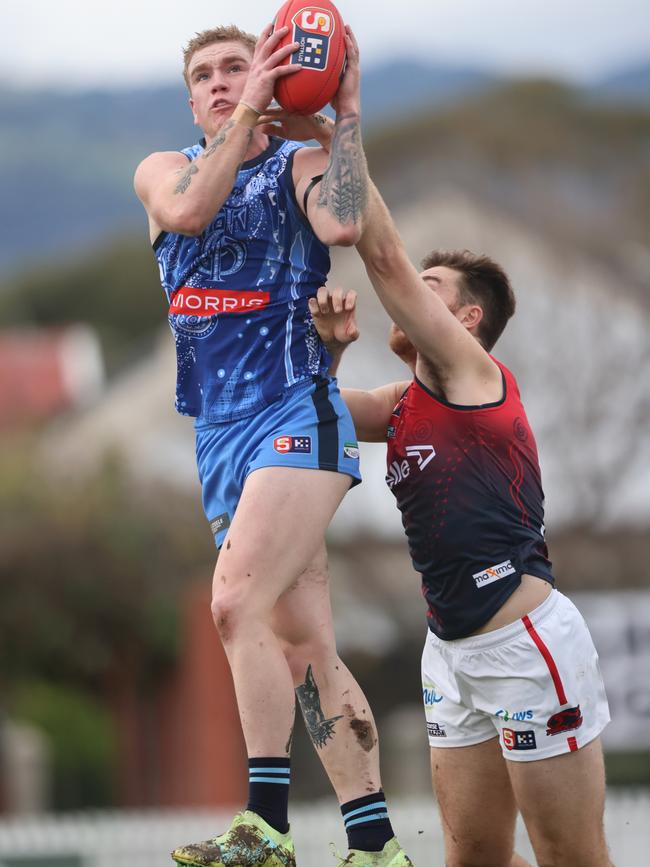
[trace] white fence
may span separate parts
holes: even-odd
[[[63,818],[47,817],[0,822],[0,867],[166,867],[172,867],[168,852],[181,843],[205,839],[223,831],[232,816],[203,812],[158,811],[154,812],[122,812],[78,814]],[[650,862],[650,792],[617,792],[608,794],[606,826],[613,862],[619,867],[646,867]],[[344,834],[335,802],[295,807],[290,811],[299,867],[334,867],[338,863],[331,853],[332,842],[340,852],[345,852]],[[444,864],[441,828],[435,805],[412,801],[400,801],[392,804],[391,818],[401,840],[417,867],[440,867]],[[535,864],[524,828],[519,826],[517,837],[517,850]]]

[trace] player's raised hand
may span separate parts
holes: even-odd
[[[358,43],[350,26],[345,24],[346,38],[345,36],[347,60],[345,72],[335,96],[331,101],[331,105],[339,115],[343,114],[360,112],[360,55]]]
[[[284,60],[298,49],[299,44],[295,42],[289,43],[281,48],[277,47],[289,30],[286,26],[274,31],[271,23],[263,31],[257,42],[242,95],[241,100],[260,114],[264,112],[272,101],[275,84],[279,78],[297,73],[302,68],[300,64],[283,64]]]
[[[316,328],[323,342],[328,349],[344,347],[358,339],[359,331],[356,321],[356,309],[357,293],[353,290],[344,291],[340,288],[330,290],[326,287],[321,287],[316,296],[309,299],[309,309],[312,315]]]

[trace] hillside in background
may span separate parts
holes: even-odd
[[[608,267],[645,304],[650,300],[648,281],[650,254],[650,109],[597,105],[579,93],[555,82],[508,82],[410,119],[399,120],[365,135],[371,171],[391,207],[398,208],[454,190],[512,217],[545,237],[552,237]],[[46,138],[56,144],[59,173],[47,170],[40,141],[29,139],[22,151],[17,140],[12,154],[17,164],[29,153],[31,171],[17,168],[11,173],[14,186],[4,181],[3,208],[11,208],[12,189],[17,201],[3,233],[4,255],[9,257],[12,237],[16,244],[39,240],[0,291],[0,319],[6,324],[47,324],[83,320],[98,328],[112,371],[129,362],[162,321],[163,302],[154,260],[146,239],[144,215],[131,189],[131,173],[143,126],[147,126],[146,100],[135,107],[126,96],[84,96],[70,97],[66,107]],[[169,121],[151,104],[147,136],[164,141]],[[4,141],[31,113],[15,101],[12,122],[3,131]],[[40,202],[36,208],[24,189],[38,177],[43,179]],[[75,185],[65,183],[65,148],[74,155]],[[185,119],[184,109],[170,90],[163,100],[177,111],[178,130]],[[79,145],[83,125],[95,130],[95,143],[85,148]],[[104,241],[97,239],[97,218],[106,222]],[[61,196],[51,189],[61,184]],[[0,174],[8,171],[5,159]]]
[[[507,83],[414,120],[408,127],[398,124],[378,132],[368,149],[371,167],[390,201],[418,200],[425,191],[448,188],[461,189],[534,228],[570,244],[619,272],[624,280],[637,287],[639,296],[649,300],[648,274],[650,270],[650,109],[595,104],[579,92],[550,81],[524,81]],[[399,172],[394,168],[399,153]]]
[[[650,62],[646,61],[602,77],[591,88],[592,95],[596,98],[631,104],[650,104]]]
[[[77,93],[0,91],[0,219],[4,228],[0,239],[0,265],[4,273],[23,272],[41,258],[55,264],[85,246],[94,246],[106,237],[143,229],[143,212],[132,191],[131,181],[136,164],[153,150],[178,149],[196,140],[183,86],[178,85],[128,91],[98,91]],[[501,93],[507,101],[512,85],[485,71],[469,67],[426,66],[408,61],[395,61],[366,71],[363,83],[364,124],[368,132],[418,116],[424,121],[474,96],[457,131],[460,142],[457,164],[464,172],[463,155],[473,140],[484,141],[481,130],[501,120],[494,107]],[[585,105],[583,116],[569,117],[570,131],[554,124],[568,117],[556,118],[545,109],[533,128],[510,140],[521,150],[520,167],[539,154],[531,134],[545,124],[544,142],[555,135],[560,152],[570,139],[577,145],[570,155],[579,171],[584,162],[581,150],[587,155],[600,145],[592,136],[611,124],[628,125],[628,140],[635,138],[634,119],[647,109],[648,65],[621,71],[578,91],[558,85],[558,91],[570,95],[576,105]],[[624,135],[610,155],[610,163],[627,161],[627,141]],[[523,107],[520,100],[509,113],[508,136],[517,122],[517,112]],[[582,187],[582,178],[570,170],[567,188]],[[538,108],[534,93],[530,98],[530,115]],[[404,136],[420,133],[407,125]],[[438,158],[433,145],[429,157]],[[475,174],[469,166],[468,179]],[[605,129],[605,143],[611,140]]]

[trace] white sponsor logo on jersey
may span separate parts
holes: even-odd
[[[407,457],[416,457],[418,466],[422,471],[436,455],[435,449],[433,445],[413,445],[409,446],[406,446],[406,451]]]
[[[515,573],[516,569],[512,565],[511,560],[507,560],[500,563],[473,574],[477,587],[482,587]]]
[[[386,484],[392,489],[397,484],[409,476],[410,472],[410,468],[407,460],[403,460],[400,462],[396,460],[389,466],[386,477]]]

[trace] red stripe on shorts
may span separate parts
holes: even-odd
[[[576,737],[571,736],[573,737],[568,737],[567,740],[570,751],[577,751],[578,747]]]
[[[529,615],[525,615],[522,620],[528,632],[544,659],[546,663],[552,678],[560,705],[568,704],[568,702],[559,673],[554,660],[549,650],[541,638],[538,634],[528,616]]]

